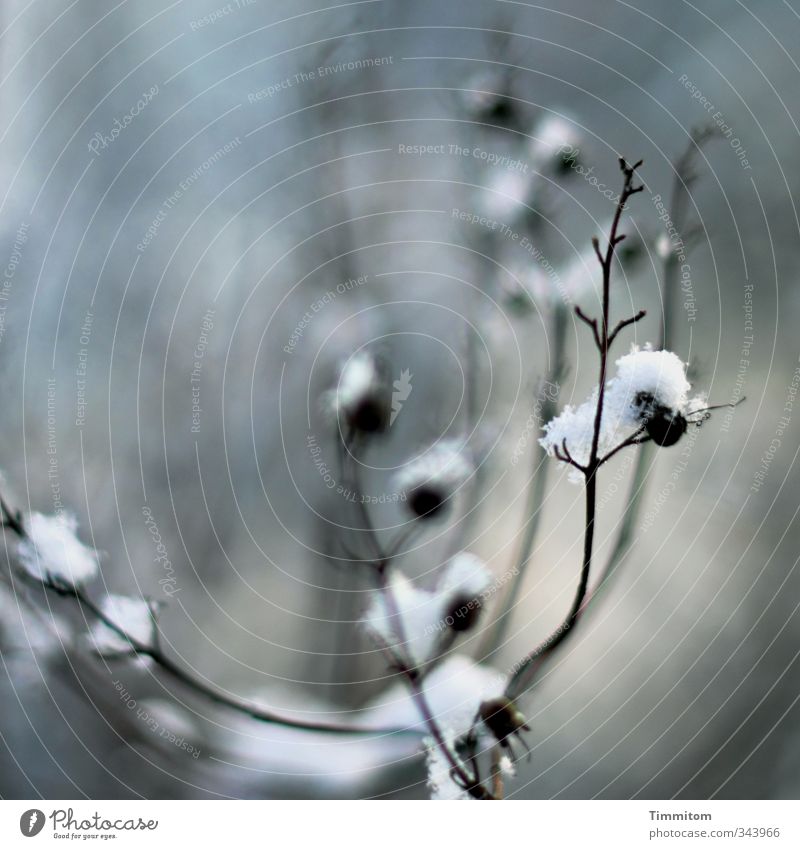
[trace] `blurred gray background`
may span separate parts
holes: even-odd
[[[441,434],[459,435],[470,421],[462,396],[472,380],[480,414],[472,441],[486,450],[479,512],[437,530],[404,566],[424,579],[458,542],[485,556],[497,576],[509,568],[522,523],[529,465],[509,463],[547,366],[550,341],[538,314],[516,315],[504,305],[499,264],[520,267],[529,256],[452,214],[484,209],[497,168],[478,157],[452,155],[450,144],[525,158],[532,127],[561,114],[580,138],[581,160],[608,186],[618,188],[617,154],[642,160],[646,190],[632,202],[629,225],[653,240],[663,229],[653,195],[669,199],[673,167],[692,129],[718,113],[733,135],[706,144],[692,189],[692,217],[703,229],[690,258],[690,300],[680,298],[673,348],[691,364],[694,382],[718,404],[748,396],[733,416],[721,411],[699,431],[687,464],[676,449],[659,453],[649,471],[634,551],[525,704],[533,754],[508,792],[518,798],[796,797],[798,791],[798,441],[800,410],[786,407],[800,353],[797,329],[800,3],[565,0],[555,3],[373,0],[328,6],[297,2],[6,2],[0,14],[0,106],[2,455],[5,494],[19,508],[51,512],[62,503],[79,517],[82,537],[103,552],[99,587],[169,600],[162,622],[167,649],[209,681],[274,706],[343,713],[361,707],[391,683],[384,663],[356,625],[370,584],[340,546],[341,526],[358,523],[351,506],[329,490],[307,446],[311,435],[334,466],[333,439],[316,403],[343,358],[365,343],[379,344],[395,370],[410,369],[414,388],[368,480],[376,493],[386,487],[387,469]],[[5,797],[425,796],[422,761],[380,744],[305,740],[214,712],[151,670],[96,662],[82,649],[75,610],[6,579],[1,589],[0,793]],[[543,638],[568,608],[579,568],[581,493],[554,467],[536,551],[507,640],[491,662],[502,671]],[[569,171],[543,183],[537,240],[555,268],[574,262],[611,213],[610,203],[588,181]],[[654,254],[619,284],[615,312],[649,308],[635,341],[658,340],[660,299]],[[586,329],[570,321],[562,403],[583,400],[597,368]],[[120,710],[116,680],[200,748],[200,758],[158,743],[132,710]],[[488,127],[471,112],[471,90],[500,86],[522,118],[521,128]],[[598,533],[602,552],[619,520],[629,465],[603,478]],[[468,319],[481,339],[475,369],[465,372]],[[149,508],[170,560],[160,562],[142,508]],[[408,155],[400,145],[443,145],[441,154]],[[375,509],[383,525],[398,521],[397,506]],[[54,622],[62,629],[55,646],[37,631]],[[751,284],[753,327],[744,324]],[[290,335],[312,311],[294,344]]]

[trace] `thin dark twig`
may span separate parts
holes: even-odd
[[[457,778],[460,785],[475,799],[490,800],[494,798],[482,785],[477,769],[477,764],[473,763],[474,774],[470,777],[464,765],[451,749],[444,736],[433,714],[421,683],[422,677],[414,664],[403,659],[396,648],[386,645],[386,650],[392,659],[394,668],[404,676],[413,700],[436,744],[442,751],[450,766],[451,775]],[[401,645],[408,645],[401,614],[387,577],[385,568],[376,570],[379,580],[378,590],[383,597],[389,619],[395,623],[392,627]]]
[[[619,321],[610,335],[609,340],[609,347],[613,342],[619,333],[625,328],[636,323],[646,316],[646,310],[642,309],[633,316]]]
[[[699,177],[695,164],[698,154],[709,140],[721,134],[715,125],[707,125],[691,131],[689,144],[675,163],[673,184],[669,209],[674,230],[680,239],[682,233],[683,252],[685,256],[693,249],[705,229],[700,223],[688,224],[688,202],[690,198],[689,188]],[[597,584],[598,588],[603,586],[611,574],[628,553],[635,523],[644,492],[647,470],[652,457],[652,443],[643,445],[637,455],[625,509],[613,547],[602,569]],[[659,348],[669,351],[672,347],[676,298],[679,292],[680,250],[681,245],[670,242],[669,249],[663,260],[661,288],[663,307]]]
[[[12,511],[2,495],[0,495],[0,513],[2,513],[2,519],[0,523],[2,527],[7,528],[15,533],[21,538],[26,538],[27,534],[24,528],[21,511]]]
[[[605,454],[598,462],[598,467],[603,465],[618,453],[627,447],[643,444],[650,441],[650,437],[646,435],[645,427],[642,426],[615,447]]]
[[[574,467],[585,474],[587,467],[574,460],[570,453],[565,440],[564,439],[561,446],[554,446],[554,454],[557,459]]]
[[[599,262],[600,262],[601,266],[604,264],[604,258],[600,248],[599,238],[595,236],[592,239],[592,245]]]
[[[621,157],[619,163],[624,176],[624,181],[610,229],[605,253],[600,252],[598,239],[594,239],[593,244],[602,268],[602,311],[599,352],[600,361],[598,394],[593,426],[592,441],[589,457],[582,470],[585,480],[585,524],[582,566],[577,590],[568,614],[559,627],[540,645],[519,662],[506,687],[506,696],[513,699],[525,692],[532,683],[545,657],[550,655],[572,631],[581,611],[587,591],[592,562],[596,512],[597,472],[601,464],[600,446],[607,377],[609,347],[613,340],[609,331],[610,307],[610,285],[616,245],[620,242],[618,230],[623,212],[630,197],[643,190],[643,185],[633,185],[636,169],[642,164],[641,160],[631,166]],[[564,451],[564,456],[569,463],[569,453]]]
[[[592,329],[595,342],[599,349],[601,343],[598,328],[597,320],[586,315],[583,311],[580,306],[575,306],[575,312],[578,317]]]

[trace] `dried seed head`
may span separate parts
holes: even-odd
[[[348,429],[365,434],[381,433],[387,429],[391,412],[391,397],[384,370],[378,360],[366,351],[361,351],[349,359],[342,369],[337,389],[331,394],[334,409]]]
[[[530,729],[523,714],[519,710],[514,702],[506,697],[502,696],[485,701],[480,705],[480,715],[484,724],[499,742],[503,745],[507,745],[509,737],[514,734],[518,735],[521,730],[529,731]]]
[[[482,606],[481,599],[462,595],[456,596],[452,599],[446,619],[452,630],[459,633],[463,633],[470,630],[474,627],[481,615]]]
[[[637,407],[641,412],[641,418],[644,423],[647,434],[655,443],[662,447],[669,447],[676,444],[687,430],[687,420],[680,410],[672,410],[668,407],[657,402],[651,393],[638,393],[635,402]]]
[[[414,518],[429,519],[442,515],[458,488],[464,484],[472,472],[472,464],[467,458],[464,446],[451,440],[443,440],[399,471],[395,478],[395,489],[406,495],[406,503]]]
[[[429,483],[416,489],[409,494],[408,503],[411,510],[418,518],[432,518],[439,514],[445,506],[447,498],[447,493],[442,487]]]

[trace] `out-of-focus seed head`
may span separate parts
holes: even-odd
[[[372,354],[362,351],[350,357],[342,369],[337,387],[329,396],[342,424],[350,431],[365,434],[374,434],[382,432],[388,428],[391,411],[391,395],[384,367]]]
[[[502,744],[506,744],[509,737],[514,734],[519,734],[521,730],[529,731],[530,729],[524,716],[519,710],[514,701],[503,696],[485,701],[480,705],[480,717],[484,724],[498,741]]]

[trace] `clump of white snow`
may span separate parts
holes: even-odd
[[[686,365],[673,352],[653,350],[649,345],[641,349],[633,345],[631,352],[616,361],[616,375],[607,382],[600,433],[599,452],[601,456],[615,447],[642,426],[647,416],[657,407],[673,413],[688,414],[690,405],[689,394],[691,387],[686,375]],[[567,406],[562,413],[544,426],[545,434],[539,442],[553,456],[565,443],[574,461],[585,465],[590,456],[599,391],[596,387],[590,398],[577,407]],[[570,474],[571,480],[580,480],[580,474]]]
[[[104,598],[101,604],[101,611],[112,623],[116,625],[136,643],[152,648],[155,643],[156,627],[153,605],[145,599],[114,594],[110,594]],[[130,641],[117,631],[104,622],[98,622],[91,631],[91,638],[97,652],[101,654],[117,654],[132,651],[133,647]]]
[[[98,567],[97,554],[93,549],[81,543],[77,536],[77,521],[74,516],[64,513],[48,516],[38,513],[31,513],[25,524],[27,535],[18,545],[18,552],[22,566],[30,575],[39,580],[52,580],[65,585],[74,587],[86,583],[96,575]]]

